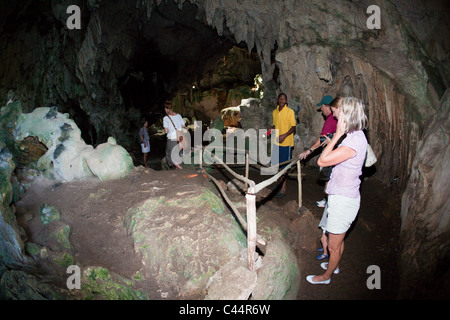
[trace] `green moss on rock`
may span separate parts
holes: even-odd
[[[74,258],[71,254],[64,252],[59,254],[55,257],[54,262],[58,265],[66,268],[71,265],[74,265]]]
[[[56,221],[60,220],[61,216],[61,215],[59,211],[55,206],[45,203],[43,203],[40,208],[39,210],[39,214],[41,222],[45,225],[50,223]]]
[[[129,280],[114,274],[111,274],[108,269],[101,267],[90,267],[83,272],[82,283],[82,289],[86,294],[88,299],[92,299],[97,295],[109,300],[145,300],[149,298],[145,292],[133,289],[134,281]]]
[[[72,248],[69,240],[70,230],[70,226],[66,225],[62,225],[62,226],[58,228],[55,232],[53,232],[51,236],[55,239],[61,244],[63,248],[68,249]]]

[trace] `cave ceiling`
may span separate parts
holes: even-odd
[[[205,90],[209,81],[204,76],[215,71],[218,63],[234,45],[254,53],[258,57],[265,88],[263,106],[271,109],[280,90],[286,93],[299,121],[297,129],[301,149],[314,141],[323,121],[314,107],[324,94],[352,94],[365,99],[370,123],[369,138],[374,141],[374,149],[382,166],[392,171],[385,175],[388,181],[398,176],[407,177],[423,125],[434,112],[449,83],[448,60],[448,7],[445,1],[404,1],[380,2],[382,30],[369,30],[366,26],[368,1],[318,1],[170,0],[103,1],[99,0],[31,1],[20,2],[0,1],[0,97],[5,104],[9,90],[13,90],[27,112],[37,107],[57,105],[61,112],[68,112],[84,132],[91,131],[95,137],[88,142],[103,142],[112,135],[122,144],[133,143],[132,133],[144,113],[161,112],[156,108],[161,100],[187,90],[195,83],[203,84]],[[68,30],[66,8],[73,3],[81,8],[81,30]],[[384,155],[385,147],[394,144],[399,159]],[[247,80],[240,83],[231,78],[230,86],[250,85]]]
[[[227,30],[219,37],[214,29],[206,25],[204,19],[198,15],[198,7],[186,2],[182,9],[173,1],[164,1],[151,9],[151,19],[147,14],[147,10],[138,7],[135,1],[73,1],[81,7],[83,29],[68,31],[64,28],[67,17],[63,11],[67,6],[66,2],[48,1],[30,1],[22,3],[1,1],[1,30],[4,42],[9,44],[17,40],[16,46],[22,45],[35,52],[33,58],[40,54],[47,55],[36,59],[65,59],[58,64],[67,64],[69,73],[76,74],[86,88],[80,95],[89,94],[96,102],[81,102],[81,108],[86,110],[85,104],[93,104],[99,108],[112,104],[108,96],[113,96],[117,103],[131,104],[139,109],[153,107],[162,99],[171,96],[178,90],[191,86],[193,82],[201,78],[203,73],[214,67],[215,63],[235,45],[246,46],[242,43],[238,44]],[[36,48],[51,40],[64,42],[65,48],[56,52],[39,52]],[[21,60],[16,69],[33,69],[34,61]],[[62,97],[51,99],[53,103],[73,101],[64,96],[75,96],[66,91]],[[20,80],[16,80],[4,78],[3,84],[20,86]],[[32,40],[22,34],[28,32],[32,36],[39,35],[42,41]],[[63,36],[57,35],[55,40],[54,28],[60,28]],[[33,103],[46,104],[44,100],[34,99]],[[112,91],[119,88],[121,97]],[[21,49],[17,49],[10,53],[17,54]],[[59,56],[50,57],[54,54]]]

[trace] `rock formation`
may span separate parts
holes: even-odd
[[[401,261],[403,285],[401,295],[408,298],[421,297],[414,289],[415,286],[420,285],[431,291],[435,290],[438,292],[448,284],[449,269],[446,265],[449,259],[450,249],[448,240],[450,236],[450,200],[445,191],[450,189],[449,173],[450,169],[449,155],[450,149],[449,139],[450,135],[450,92],[447,90],[437,109],[438,113],[427,123],[423,136],[419,143],[416,157],[413,163],[413,169],[406,189],[402,198],[402,225],[401,229],[402,235],[402,254]]]

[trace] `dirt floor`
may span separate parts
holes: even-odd
[[[37,219],[33,219],[40,205],[45,202],[55,205],[63,213],[61,221],[71,226],[71,242],[74,247],[76,263],[82,266],[98,265],[106,267],[110,270],[126,277],[131,277],[142,268],[141,257],[134,252],[132,239],[127,235],[123,223],[123,215],[128,207],[126,202],[137,202],[162,190],[182,190],[188,187],[183,177],[196,171],[190,167],[180,171],[161,171],[162,150],[154,147],[149,158],[149,164],[152,170],[140,169],[120,181],[104,182],[99,183],[95,178],[66,184],[47,182],[31,187],[17,207],[18,222],[26,231],[29,241],[50,246],[56,246],[49,237],[49,231],[42,230],[42,225]],[[334,275],[329,285],[310,285],[305,278],[308,274],[321,274],[320,262],[315,258],[319,253],[315,250],[295,249],[301,274],[300,289],[297,298],[309,300],[340,299],[396,299],[398,284],[398,271],[397,266],[400,217],[400,196],[396,190],[382,185],[374,177],[364,179],[361,188],[362,203],[359,214],[345,241],[345,249],[340,268],[340,274]],[[322,199],[324,186],[317,181],[318,169],[313,167],[304,167],[303,172],[303,204],[318,221],[322,215],[323,209],[316,206],[315,201]],[[296,202],[298,198],[296,178],[288,179],[288,194],[286,198],[268,197],[264,202],[273,209],[272,223],[284,224],[280,228],[288,229],[297,213],[287,215],[283,210],[286,204]],[[367,268],[373,264],[381,269],[381,289],[369,290],[366,283],[371,274],[367,274]],[[160,299],[165,298],[155,284],[148,280],[140,284],[147,289],[150,299]],[[210,172],[217,178],[225,181],[231,177],[223,170],[215,169]],[[259,171],[253,168],[250,172],[250,178],[258,182],[268,178],[259,175]],[[135,166],[142,165],[141,155],[136,151]],[[197,175],[198,183],[202,183],[203,176]],[[321,245],[317,237],[317,248]]]
[[[299,292],[297,299],[323,300],[328,299],[381,299],[385,300],[396,299],[399,285],[399,272],[398,268],[401,198],[400,191],[395,183],[388,186],[384,185],[376,179],[376,165],[371,168],[364,168],[363,173],[364,177],[360,188],[361,196],[361,207],[356,220],[347,234],[345,241],[345,248],[338,275],[333,276],[331,283],[327,285],[311,285],[305,279],[307,275],[322,273],[320,263],[328,260],[315,260],[320,253],[316,251],[297,249],[296,253],[302,277]],[[319,172],[317,167],[307,166],[302,166],[302,178],[303,206],[310,210],[315,218],[320,221],[324,209],[316,206],[315,202],[324,198],[324,183],[318,181]],[[273,197],[274,193],[263,202],[270,202],[281,209],[289,202],[298,202],[298,184],[296,178],[289,178],[288,183],[288,197],[280,199]],[[159,141],[160,137],[152,136],[155,148],[149,162],[150,167],[156,170],[161,170],[160,159],[164,156],[162,148],[158,148],[165,141]],[[381,272],[381,289],[368,289],[367,281],[373,272],[368,273],[368,267],[373,265],[378,266]],[[277,224],[284,223],[283,229],[289,228],[288,224],[296,219],[295,215],[286,215],[280,210],[278,217],[273,217]],[[211,173],[217,178],[226,181],[232,179],[231,175],[225,170],[216,170]],[[259,174],[259,169],[250,169],[250,177],[257,183],[268,178]],[[140,152],[135,152],[137,165],[142,164]],[[237,172],[244,174],[244,169],[238,167]],[[319,237],[317,243],[317,248],[321,247]]]

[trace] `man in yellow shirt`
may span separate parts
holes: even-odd
[[[287,106],[287,97],[285,93],[280,93],[277,100],[278,104],[277,108],[273,112],[273,128],[277,130],[277,134],[273,148],[278,148],[278,159],[272,158],[272,165],[279,164],[292,159],[292,154],[294,146],[294,134],[296,127],[296,123],[294,111]],[[282,179],[282,186],[280,192],[275,196],[279,198],[286,196],[287,177],[285,175]],[[272,154],[276,155],[277,153],[272,151]],[[285,165],[280,168],[285,168]]]

